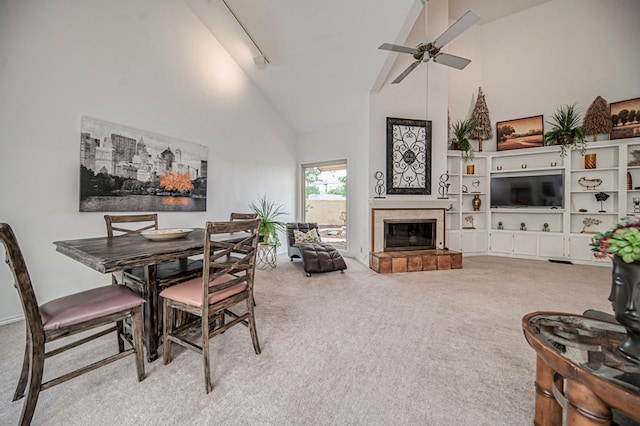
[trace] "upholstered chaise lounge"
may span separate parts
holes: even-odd
[[[317,223],[287,223],[287,234],[288,254],[291,260],[298,258],[302,259],[304,270],[307,276],[311,276],[311,273],[339,271],[343,272],[347,267],[345,262],[338,250],[330,244],[322,242],[319,235]]]

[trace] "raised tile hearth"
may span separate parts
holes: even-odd
[[[369,262],[369,267],[377,273],[384,273],[407,272],[458,269],[462,269],[462,253],[451,250],[432,249],[428,250],[405,251],[383,252],[374,252],[370,253]]]

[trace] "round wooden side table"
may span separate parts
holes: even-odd
[[[524,316],[522,320],[524,335],[530,346],[536,351],[535,410],[534,424],[540,426],[563,425],[563,409],[567,425],[611,425],[612,409],[618,410],[636,421],[640,420],[640,366],[628,361],[617,352],[617,347],[625,338],[626,330],[619,324],[576,315],[552,312],[534,312]]]

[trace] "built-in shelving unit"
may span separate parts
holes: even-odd
[[[640,214],[640,137],[620,140],[588,142],[586,154],[595,154],[595,167],[585,162],[585,157],[577,151],[570,151],[566,157],[560,157],[559,148],[555,146],[512,150],[508,151],[476,153],[476,159],[466,163],[461,159],[459,151],[449,151],[447,159],[450,181],[450,195],[457,197],[447,214],[447,243],[450,248],[459,250],[467,254],[481,253],[542,259],[551,258],[562,258],[581,263],[607,262],[593,257],[589,244],[594,234],[611,228],[613,223],[625,216]],[[490,206],[491,177],[539,175],[546,174],[563,174],[563,206],[544,208],[495,208]],[[472,205],[475,190],[481,201],[480,211],[474,211]],[[473,216],[474,229],[468,229],[465,219]],[[466,173],[466,164],[474,164],[474,174]],[[479,182],[474,189],[472,184],[474,180]],[[526,230],[521,229],[521,222],[525,223]]]

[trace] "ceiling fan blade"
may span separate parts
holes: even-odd
[[[401,73],[396,79],[392,81],[392,84],[396,84],[399,83],[410,73],[420,64],[421,60],[419,60],[414,62]]]
[[[415,48],[408,47],[389,43],[383,43],[383,44],[379,46],[379,49],[392,51],[397,52],[413,54],[418,50]]]
[[[434,62],[449,66],[460,70],[464,69],[471,61],[471,60],[457,56],[446,53],[440,53],[433,58]]]
[[[469,10],[443,33],[433,42],[434,46],[440,48],[448,43],[467,29],[477,22],[481,18],[471,10]]]

